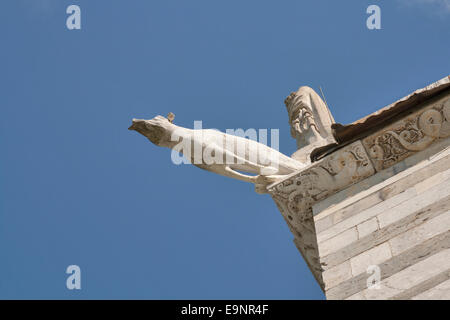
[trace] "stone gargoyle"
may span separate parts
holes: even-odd
[[[150,120],[133,119],[129,130],[134,130],[145,136],[155,145],[172,149],[177,153],[181,153],[191,164],[208,171],[254,184],[256,193],[267,193],[267,186],[284,178],[288,175],[301,170],[311,163],[309,155],[313,149],[333,142],[330,126],[334,121],[326,105],[317,94],[310,87],[302,87],[296,92],[291,94],[285,101],[289,116],[292,137],[296,138],[299,150],[290,158],[276,150],[254,140],[234,135],[227,134],[213,129],[191,129],[178,126],[173,123],[174,114],[169,113],[168,117],[158,116]]]
[[[277,181],[287,175],[302,169],[305,165],[263,144],[256,141],[210,129],[195,130],[178,126],[172,123],[173,114],[169,114],[168,118],[157,116],[151,120],[133,119],[132,124],[128,129],[137,131],[146,137],[157,146],[166,147],[183,154],[191,164],[208,171],[254,184],[256,192],[265,194],[267,185]]]

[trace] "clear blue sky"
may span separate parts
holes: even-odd
[[[0,93],[0,298],[78,298],[209,299],[324,299],[323,295],[293,243],[291,235],[270,196],[255,194],[251,185],[216,175],[188,165],[176,166],[170,162],[170,150],[158,148],[136,133],[127,130],[132,118],[151,118],[158,114],[176,113],[176,124],[192,128],[194,120],[203,120],[203,126],[224,130],[228,128],[280,128],[280,150],[289,155],[295,151],[295,142],[290,136],[283,98],[300,86],[323,87],[336,122],[350,123],[450,73],[450,13],[448,1],[357,0],[349,1],[256,1],[56,0],[2,0],[0,6],[1,72]],[[380,5],[382,12],[382,31],[369,31],[366,27],[366,9],[371,3]],[[82,290],[66,290],[66,267],[72,264],[80,265],[82,273]],[[71,3],[81,6],[82,29],[70,31],[66,28],[66,9]]]

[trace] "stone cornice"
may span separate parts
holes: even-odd
[[[301,171],[292,174],[268,187],[268,190],[295,237],[294,241],[320,285],[323,287],[322,275],[323,269],[319,256],[312,206],[316,203],[350,186],[394,165],[450,136],[450,95],[440,92],[438,97],[430,97],[424,102],[400,114],[392,121],[386,122],[384,126],[378,127],[376,131],[371,131],[360,139],[338,148],[318,161],[313,163]],[[437,86],[432,85],[426,90],[434,90]]]

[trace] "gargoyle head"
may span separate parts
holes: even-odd
[[[132,119],[132,125],[127,129],[137,131],[149,139],[153,144],[160,146],[165,146],[170,139],[171,132],[172,132],[175,126],[166,118],[159,115],[150,120],[138,119]]]

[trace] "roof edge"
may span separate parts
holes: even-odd
[[[332,133],[338,144],[342,144],[348,142],[379,125],[383,124],[387,121],[406,111],[439,94],[450,88],[450,76],[448,76],[423,88],[417,90],[405,97],[361,119],[346,125],[336,123],[332,125]]]

